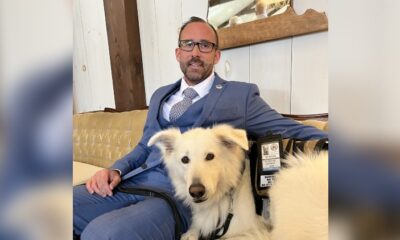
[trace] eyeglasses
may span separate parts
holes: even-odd
[[[210,53],[216,46],[216,44],[203,40],[196,42],[192,40],[180,40],[178,46],[179,44],[179,48],[184,51],[192,51],[197,44],[198,47],[200,52],[206,53]]]

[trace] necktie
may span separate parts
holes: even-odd
[[[189,107],[192,103],[192,100],[199,94],[192,88],[186,88],[183,92],[184,97],[183,99],[172,106],[169,117],[170,117],[170,122],[175,122],[179,117],[183,115],[183,114]]]

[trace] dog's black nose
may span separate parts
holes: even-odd
[[[204,185],[203,185],[199,183],[194,183],[196,184],[192,184],[189,188],[189,191],[190,195],[194,198],[201,198],[205,193],[205,189]]]

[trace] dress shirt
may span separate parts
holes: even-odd
[[[180,87],[178,91],[172,95],[170,97],[163,105],[163,116],[166,120],[170,121],[169,115],[171,110],[172,106],[183,99],[184,97],[183,92],[186,88],[190,87],[194,89],[198,94],[199,95],[192,100],[192,104],[199,100],[208,94],[213,84],[214,78],[214,72],[212,72],[209,77],[204,80],[201,82],[193,86],[189,86],[183,78],[182,77]]]

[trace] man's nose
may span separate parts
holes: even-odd
[[[199,46],[200,45],[196,44],[193,49],[192,51],[192,55],[194,56],[198,56],[200,52],[199,47]]]

